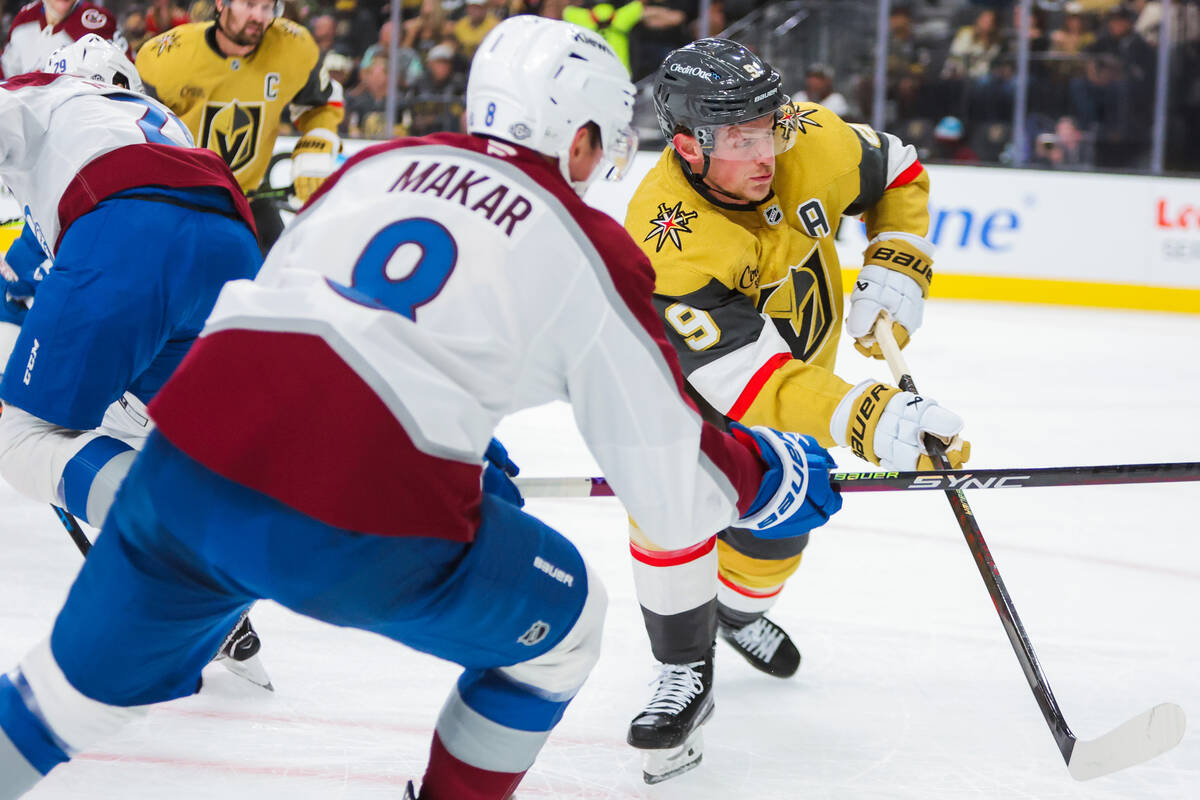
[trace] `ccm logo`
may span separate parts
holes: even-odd
[[[39,340],[35,338],[27,362],[26,369],[24,373],[23,382],[25,385],[29,385],[31,378],[31,374],[34,367],[39,346]]]

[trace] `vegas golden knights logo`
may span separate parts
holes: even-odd
[[[211,103],[205,106],[201,124],[200,146],[215,151],[229,166],[231,171],[236,172],[252,162],[256,154],[262,123],[262,103],[242,103],[235,101],[228,103]]]
[[[833,327],[834,307],[819,249],[814,247],[802,264],[792,267],[784,278],[777,282],[761,286],[758,304],[758,311],[770,317],[791,351],[793,357],[806,362],[820,350]]]

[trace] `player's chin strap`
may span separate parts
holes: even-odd
[[[727,197],[739,199],[750,209],[756,208],[762,201],[754,201],[743,198],[736,193],[724,188],[707,177],[711,166],[711,159],[708,153],[703,153],[703,169],[699,175],[693,172],[689,164],[676,149],[675,154],[685,177],[695,190],[707,199],[714,202],[720,206],[725,207],[731,204],[713,196],[713,189]]]

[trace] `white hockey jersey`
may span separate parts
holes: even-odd
[[[62,234],[75,219],[93,209],[102,199],[127,189],[146,186],[185,187],[209,186],[227,189],[242,217],[253,227],[248,205],[224,162],[213,152],[195,148],[189,131],[167,107],[139,93],[75,77],[35,72],[0,82],[0,181],[9,188],[22,207],[27,221],[47,255],[53,257]]]
[[[478,524],[481,457],[499,420],[511,412],[553,400],[570,400],[581,433],[613,488],[653,541],[671,549],[693,545],[732,523],[752,503],[764,470],[755,453],[703,421],[683,392],[680,370],[651,304],[653,275],[648,262],[617,222],[581,202],[551,163],[535,152],[468,135],[442,134],[378,145],[357,155],[330,179],[274,246],[257,279],[226,284],[198,343],[149,407],[159,431],[184,452],[216,472],[336,527],[373,534],[471,539]]]
[[[119,45],[132,62],[133,55],[118,27],[115,14],[101,6],[88,2],[78,2],[62,21],[55,25],[49,25],[42,0],[34,0],[21,8],[13,18],[8,40],[0,56],[0,77],[10,78],[27,72],[41,71],[49,55],[56,50],[73,42],[90,33],[94,33]]]

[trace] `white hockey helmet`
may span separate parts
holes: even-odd
[[[49,55],[44,68],[44,72],[71,75],[124,87],[136,92],[144,93],[144,88],[136,69],[120,47],[94,33],[89,33],[77,40],[56,50]]]
[[[630,127],[635,94],[628,72],[604,38],[581,27],[563,21],[522,14],[499,23],[484,39],[472,60],[466,96],[468,131],[515,143],[558,159],[561,173],[580,195],[597,176],[619,181],[627,171],[637,150],[637,138]],[[597,124],[605,157],[586,181],[574,182],[569,176],[568,155],[576,130],[590,122]]]

